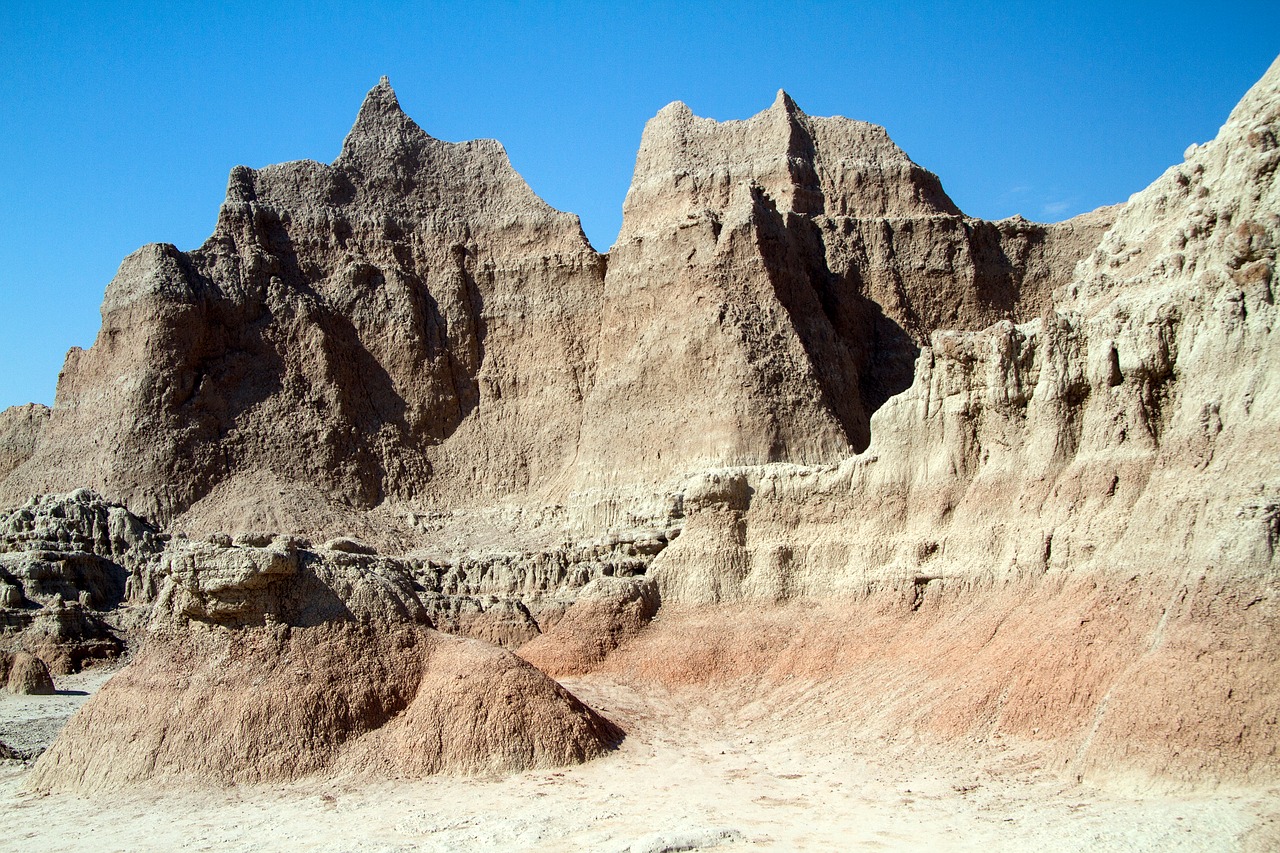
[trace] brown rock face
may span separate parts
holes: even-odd
[[[935,331],[917,362],[914,384],[875,413],[866,454],[828,466],[764,465],[700,474],[684,487],[685,532],[655,560],[650,574],[667,606],[843,596],[857,600],[855,623],[883,615],[882,598],[905,599],[908,605],[883,627],[883,637],[914,635],[921,611],[937,641],[917,652],[888,639],[879,647],[898,678],[926,681],[937,676],[950,692],[932,710],[955,733],[1057,731],[1069,746],[1064,763],[1083,775],[1136,765],[1190,780],[1220,774],[1273,780],[1279,772],[1273,707],[1280,690],[1280,667],[1268,653],[1280,631],[1280,398],[1274,274],[1280,237],[1280,196],[1275,179],[1280,149],[1280,61],[1244,98],[1213,142],[1189,149],[1185,160],[1130,200],[1049,311],[1027,324],[1004,321],[977,331]],[[983,679],[963,665],[940,677],[926,659],[943,646],[983,661]],[[1009,656],[1009,637],[1046,648],[1032,657]],[[813,654],[836,641],[819,630],[797,654]],[[992,619],[1012,602],[1042,616]],[[740,636],[726,644],[725,661],[756,639]],[[1016,689],[996,690],[989,673]]]
[[[134,665],[90,703],[35,771],[39,786],[93,787],[166,776],[261,781],[345,768],[409,773],[541,766],[599,755],[617,733],[528,665],[501,649],[437,634],[439,628],[506,645],[555,672],[607,671],[690,683],[783,683],[795,674],[846,690],[846,721],[979,741],[1004,734],[1051,742],[1044,751],[1074,777],[1133,767],[1177,778],[1276,779],[1280,547],[1280,393],[1274,285],[1280,233],[1280,63],[1244,99],[1218,136],[1125,205],[1055,226],[971,220],[878,127],[804,115],[786,96],[749,121],[713,123],[672,104],[647,126],[620,236],[605,265],[570,217],[536,199],[494,143],[439,143],[402,115],[388,86],[373,89],[337,161],[234,170],[215,236],[191,254],[153,245],[128,258],[108,291],[99,341],[69,356],[53,413],[0,487],[2,498],[88,485],[180,530],[224,533],[116,555],[112,512],[40,497],[11,518],[16,556],[0,555],[0,593],[15,612],[37,599],[64,622],[95,602],[81,569],[100,558],[128,568],[124,599],[155,602],[151,635]]]
[[[809,117],[782,92],[771,108],[746,121],[717,122],[696,117],[679,102],[663,109],[646,127],[618,241],[610,253],[596,382],[586,403],[579,459],[584,504],[623,487],[663,482],[664,477],[710,465],[837,461],[868,446],[871,416],[886,400],[910,386],[916,353],[939,328],[980,328],[1000,319],[1026,320],[1038,314],[1081,256],[1098,241],[1110,220],[1104,212],[1077,223],[1045,227],[1017,219],[991,223],[965,217],[944,192],[937,177],[912,162],[879,127],[846,119]]]
[[[601,577],[582,588],[573,604],[555,625],[520,648],[519,655],[553,676],[575,675],[588,672],[621,645],[641,632],[658,612],[659,600],[652,583],[644,579]]]
[[[37,789],[94,790],[147,781],[229,784],[289,780],[321,772],[411,776],[438,773],[509,772],[581,762],[605,753],[622,737],[619,731],[525,661],[485,643],[446,636],[434,630],[404,566],[359,553],[300,551],[290,538],[274,538],[263,544],[175,541],[157,570],[160,591],[146,642],[133,661],[84,706],[34,768],[32,782]]]
[[[48,407],[38,404],[19,405],[0,411],[0,482],[16,468],[29,459],[34,451],[42,429],[49,419],[50,413]]]
[[[428,490],[471,501],[522,489],[553,474],[570,461],[578,421],[575,405],[590,382],[604,265],[571,215],[555,212],[530,192],[495,141],[447,143],[432,139],[403,114],[386,82],[371,91],[337,161],[328,166],[307,161],[232,172],[215,233],[191,254],[163,245],[147,246],[127,259],[105,294],[102,329],[92,350],[70,352],[45,442],[5,486],[8,495],[88,485],[125,500],[133,510],[165,523],[217,488],[224,505],[243,498],[244,489],[283,508],[275,526],[304,529],[325,504],[368,509],[389,497],[408,498]],[[267,478],[278,495],[261,495]]]
[[[594,490],[630,482],[661,495],[673,473],[708,464],[833,460],[867,444],[869,414],[910,383],[914,354],[939,325],[971,327],[1036,311],[1100,228],[983,222],[962,217],[931,174],[916,166],[875,125],[805,116],[786,95],[753,120],[721,124],[693,117],[681,104],[666,108],[647,128],[606,284],[604,259],[589,247],[574,216],[553,211],[531,192],[494,141],[447,143],[431,138],[403,114],[385,81],[370,92],[336,162],[233,169],[214,235],[193,253],[153,244],[127,258],[105,295],[102,330],[93,348],[69,354],[48,428],[13,439],[4,497],[90,486],[164,525],[181,516],[189,530],[278,529],[321,537],[349,533],[406,544],[415,534],[388,513],[371,525],[364,511],[377,506],[484,507],[503,499],[560,506],[577,490],[578,527],[594,531]]]

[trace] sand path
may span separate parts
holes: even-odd
[[[854,746],[839,732],[789,733],[784,719],[759,720],[759,707],[706,693],[644,689],[592,677],[565,681],[570,689],[628,729],[629,737],[615,754],[580,767],[488,779],[439,778],[412,782],[325,780],[280,786],[191,791],[133,790],[98,797],[36,796],[22,791],[22,766],[11,762],[0,776],[0,849],[19,851],[356,851],[551,850],[648,851],[701,849],[822,850],[1090,850],[1181,851],[1267,849],[1276,843],[1280,798],[1274,790],[1188,794],[1120,793],[1062,782],[1012,746],[977,759],[904,757],[892,744]],[[0,721],[12,719],[15,697],[4,697]]]

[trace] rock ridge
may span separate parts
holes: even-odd
[[[151,245],[130,256],[109,288],[95,347],[70,353],[52,413],[6,411],[0,432],[12,469],[0,484],[14,532],[3,594],[21,609],[92,610],[105,599],[147,613],[143,650],[36,768],[40,786],[87,787],[211,773],[229,784],[342,771],[479,772],[585,760],[615,744],[618,732],[501,645],[555,674],[603,672],[689,684],[827,674],[861,697],[875,681],[909,685],[863,716],[949,737],[1047,739],[1058,768],[1075,778],[1133,767],[1174,778],[1275,780],[1276,610],[1280,539],[1274,277],[1280,234],[1280,61],[1246,95],[1218,135],[1125,204],[1055,225],[971,219],[879,127],[806,115],[785,92],[747,121],[714,122],[672,103],[646,125],[617,243],[606,260],[587,244],[576,219],[538,201],[495,143],[435,141],[404,115],[385,80],[370,93],[336,161],[233,170],[214,236],[195,252]],[[142,692],[184,709],[185,724],[137,707]],[[110,570],[111,596],[95,598],[87,565]],[[260,707],[235,699],[255,679],[265,686]],[[303,725],[307,703],[319,708],[318,740]]]

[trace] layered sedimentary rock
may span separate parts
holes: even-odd
[[[345,532],[405,549],[422,540],[408,516],[499,503],[572,509],[559,520],[587,539],[604,527],[634,528],[616,501],[639,497],[637,523],[662,523],[670,510],[661,500],[686,471],[711,464],[836,460],[867,445],[869,414],[911,381],[911,361],[932,330],[1033,314],[1106,224],[1106,213],[1062,227],[964,218],[933,176],[914,164],[875,125],[805,116],[786,95],[751,121],[715,123],[672,104],[646,128],[620,237],[608,264],[586,242],[576,218],[545,206],[515,173],[498,143],[435,141],[403,114],[386,82],[371,91],[337,161],[233,170],[214,235],[194,252],[153,244],[126,259],[103,300],[103,327],[92,349],[69,354],[48,426],[17,441],[0,493],[11,501],[36,493],[92,487],[149,519],[202,535],[219,530],[283,530],[322,539]]]
[[[3,496],[91,485],[176,533],[129,556],[127,599],[154,603],[146,648],[71,727],[38,768],[39,785],[89,787],[171,776],[263,781],[347,768],[402,773],[538,766],[598,755],[617,733],[497,643],[553,673],[611,672],[670,682],[822,690],[843,698],[843,723],[867,731],[1031,740],[1074,776],[1135,769],[1186,779],[1275,780],[1280,529],[1274,277],[1280,230],[1280,65],[1242,100],[1219,135],[1126,204],[1054,226],[970,219],[876,126],[804,115],[786,95],[749,121],[716,123],[672,104],[646,127],[618,242],[606,260],[587,246],[575,219],[538,202],[493,143],[439,143],[403,116],[386,84],[372,90],[338,160],[234,171],[215,235],[194,253],[153,246],[128,259],[106,295],[103,330],[91,351],[70,354],[51,417],[19,442]],[[171,716],[135,700],[160,695]],[[80,553],[71,534],[51,552]]]
[[[944,328],[978,329],[998,319],[1026,320],[1042,311],[1054,286],[1065,283],[1076,261],[1097,242],[1111,218],[1106,211],[1059,226],[1041,226],[1017,218],[996,223],[966,218],[944,192],[938,178],[912,162],[880,127],[841,118],[810,118],[782,91],[771,108],[748,120],[721,123],[697,117],[680,102],[665,108],[646,126],[618,240],[610,253],[596,382],[587,400],[579,457],[579,504],[598,505],[595,523],[609,523],[622,509],[674,475],[713,465],[834,462],[868,446],[870,417],[888,398],[911,385],[913,360],[932,332]]]
[[[1159,568],[1186,563],[1229,567],[1240,576],[1269,571],[1275,558],[1276,386],[1272,280],[1279,206],[1274,189],[1279,75],[1274,68],[1243,101],[1214,142],[1189,150],[1187,160],[1131,200],[1054,307],[1029,324],[1002,322],[975,332],[936,331],[918,360],[914,384],[876,413],[868,453],[828,466],[785,465],[727,468],[698,475],[683,487],[684,533],[657,561],[667,597],[707,601],[859,589],[871,581],[904,577],[935,563],[958,577],[1001,577],[1023,571]],[[711,518],[728,515],[844,528],[843,544],[832,552],[821,528],[787,533],[798,546],[772,569],[719,570],[694,559],[702,530],[735,528]],[[720,590],[675,567],[687,561],[691,571],[715,578]],[[725,555],[736,549],[712,547],[706,555]]]
[[[133,661],[86,704],[35,768],[32,783],[36,788],[89,790],[153,781],[225,784],[288,780],[318,772],[414,776],[443,772],[506,772],[579,762],[605,753],[621,733],[532,666],[490,644],[446,636],[433,630],[410,573],[400,564],[346,551],[308,551],[287,537],[262,537],[241,543],[174,541],[155,572],[159,590],[147,641]]]
[[[1278,772],[1273,698],[1280,693],[1280,671],[1269,651],[1280,628],[1280,468],[1274,278],[1280,219],[1275,173],[1280,161],[1280,66],[1274,66],[1235,110],[1215,141],[1189,149],[1185,160],[1131,200],[1051,308],[1030,323],[1001,322],[980,331],[935,331],[918,360],[913,386],[875,413],[868,452],[835,465],[738,467],[700,475],[684,490],[685,533],[657,559],[651,574],[665,602],[718,603],[848,594],[869,617],[898,606],[901,620],[880,620],[874,657],[904,677],[935,682],[936,698],[899,709],[914,722],[932,716],[967,733],[999,731],[1058,738],[1063,761],[1080,771],[1130,764],[1190,778],[1234,773],[1265,780]],[[855,647],[876,634],[842,629],[810,640],[826,646],[839,633]],[[944,670],[928,662],[950,644],[968,650]],[[911,624],[935,640],[908,640]]]
[[[576,217],[550,209],[512,169],[500,144],[485,140],[455,144],[434,140],[404,115],[386,81],[370,92],[337,160],[331,166],[308,161],[233,171],[213,236],[195,252],[151,244],[126,259],[104,297],[102,329],[92,349],[67,356],[52,417],[34,453],[4,484],[7,497],[88,486],[125,502],[135,512],[164,524],[210,495],[217,505],[203,515],[224,527],[315,532],[317,527],[348,528],[354,512],[431,490],[457,502],[489,501],[551,478],[571,461],[578,423],[576,404],[591,382],[604,264],[585,239]]]
[[[67,495],[43,495],[0,515],[0,649],[20,650],[36,654],[58,673],[74,672],[85,664],[113,659],[124,652],[129,638],[146,618],[146,611],[154,597],[148,580],[167,538],[148,523],[84,488]]]

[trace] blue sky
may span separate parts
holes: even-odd
[[[1057,220],[1129,197],[1178,160],[1189,143],[1211,139],[1235,103],[1280,52],[1280,3],[1079,3],[915,2],[906,11],[891,3],[412,3],[22,3],[0,0],[0,315],[0,406],[51,400],[66,349],[93,343],[102,293],[123,257],[149,241],[194,248],[210,235],[232,166],[335,157],[365,92],[387,73],[406,111],[431,134],[448,141],[489,136],[503,141],[516,168],[550,204],[579,214],[595,247],[606,250],[615,237],[643,123],[669,101],[684,100],[698,115],[743,119],[768,106],[782,87],[811,115],[843,115],[882,124],[913,159],[937,173],[955,202],[970,215]]]

